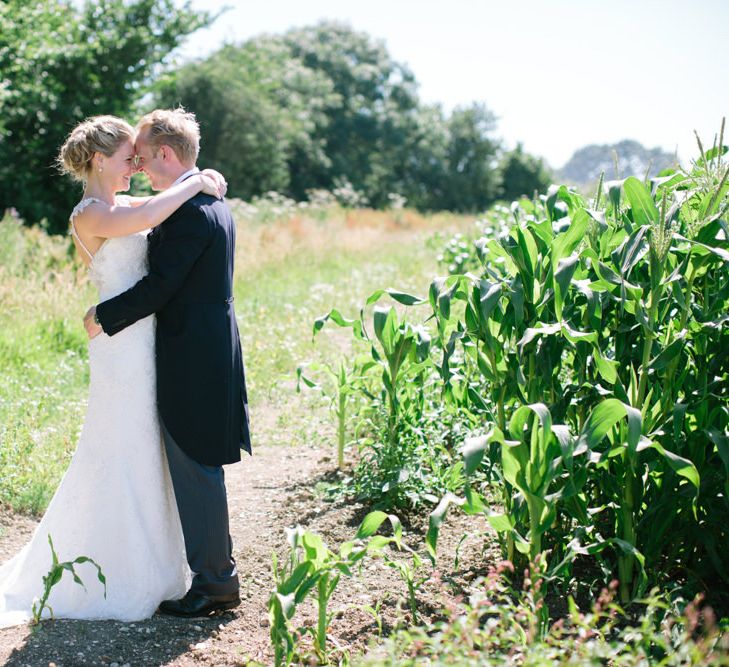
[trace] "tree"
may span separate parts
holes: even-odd
[[[27,221],[36,222],[45,217],[49,230],[59,232],[67,229],[67,217],[78,196],[78,187],[59,175],[55,167],[56,155],[65,137],[75,124],[89,116],[103,113],[129,117],[151,78],[165,63],[167,57],[186,35],[210,22],[209,13],[190,10],[189,2],[178,8],[173,0],[100,0],[79,6],[70,0],[39,0],[31,4],[20,0],[5,0],[0,3],[0,150],[0,210],[13,206]]]
[[[228,177],[231,195],[248,198],[274,188],[296,199],[304,199],[310,189],[334,189],[339,181],[346,181],[374,207],[388,206],[391,192],[403,195],[411,206],[423,209],[479,210],[493,200],[498,186],[496,164],[497,143],[490,137],[495,119],[482,104],[458,110],[448,119],[440,107],[420,104],[415,78],[408,68],[394,61],[380,42],[339,22],[322,22],[317,25],[293,29],[281,35],[255,37],[238,46],[228,45],[201,63],[188,64],[159,84],[154,103],[167,106],[181,104],[197,114],[203,134],[201,161],[223,170]]]
[[[304,199],[311,188],[333,189],[340,180],[348,182],[375,206],[387,205],[390,192],[408,193],[413,183],[411,155],[419,153],[428,142],[422,140],[430,124],[424,123],[412,74],[391,59],[382,44],[341,24],[325,22],[315,26],[295,29],[281,35],[255,37],[238,46],[226,46],[202,62],[186,65],[158,85],[154,104],[166,106],[180,104],[197,114],[203,135],[201,161],[215,166],[228,174],[231,195],[247,198],[276,188],[295,199]]]
[[[393,165],[405,159],[402,153],[411,143],[411,134],[417,126],[418,100],[416,79],[408,68],[392,59],[383,43],[342,23],[325,21],[313,26],[288,31],[281,37],[293,56],[311,70],[324,74],[332,84],[334,95],[324,110],[328,121],[316,127],[314,137],[323,143],[330,162],[326,169],[313,174],[313,178],[293,183],[293,195],[300,195],[310,187],[330,188],[336,178],[344,176],[356,190],[362,191],[374,206],[387,205],[387,195],[393,191],[392,174]]]
[[[449,172],[448,149],[450,137],[447,121],[439,105],[420,106],[417,113],[409,114],[406,121],[408,125],[406,138],[391,159],[391,178],[389,186],[391,191],[404,196],[409,206],[422,210],[443,209],[449,187]]]
[[[306,192],[298,192],[297,183],[327,169],[329,161],[317,136],[316,128],[328,122],[322,108],[330,103],[333,95],[331,82],[324,76],[305,67],[291,55],[288,47],[277,38],[263,37],[253,39],[238,47],[227,46],[200,63],[189,63],[156,84],[154,106],[181,106],[196,114],[202,133],[200,163],[212,166],[226,174],[230,195],[248,199],[269,190],[291,193],[293,188],[302,199]]]
[[[614,144],[604,145],[592,144],[577,150],[560,171],[561,178],[582,185],[595,183],[603,171],[610,178],[625,178],[632,175],[642,178],[645,174],[654,175],[667,168],[674,166],[676,162],[675,157],[659,148],[648,149],[635,140],[624,140]],[[617,174],[615,171],[617,157]]]
[[[473,212],[483,210],[495,200],[500,185],[497,162],[499,143],[490,136],[495,128],[495,117],[483,104],[475,103],[469,107],[455,109],[448,120],[449,141],[447,150],[448,172],[448,186],[443,196],[441,207],[453,211],[469,211]]]
[[[201,62],[188,64],[167,76],[156,87],[154,105],[171,106],[180,104],[197,115],[202,130],[201,163],[221,169],[228,177],[230,195],[247,198],[275,189],[295,199],[304,199],[310,189],[335,189],[340,182],[347,182],[374,207],[388,207],[392,192],[404,196],[409,205],[422,209],[481,210],[496,198],[498,188],[497,143],[491,136],[496,121],[483,104],[457,110],[447,118],[440,107],[423,105],[418,98],[416,81],[409,70],[392,59],[382,43],[341,23],[323,22],[313,26],[297,28],[280,35],[259,36],[239,45],[228,45]]]
[[[552,175],[542,159],[524,152],[522,144],[518,143],[514,150],[506,153],[502,156],[499,169],[501,174],[501,185],[499,197],[508,201],[512,201],[522,196],[531,197],[535,192],[544,193],[552,181]]]

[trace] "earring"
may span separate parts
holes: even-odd
[[[103,167],[100,166],[98,170],[100,174],[102,171],[103,173]]]

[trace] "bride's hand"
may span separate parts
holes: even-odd
[[[206,169],[202,171],[202,174],[213,179],[216,183],[219,192],[221,197],[224,197],[227,191],[227,182],[224,177],[221,173],[213,169]]]
[[[217,198],[222,198],[222,195],[219,189],[217,182],[211,177],[205,174],[201,173],[199,175],[201,186],[201,192],[213,196]]]

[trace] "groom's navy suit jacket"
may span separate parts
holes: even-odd
[[[98,305],[97,315],[103,329],[110,336],[152,313],[157,313],[156,340],[157,399],[161,420],[175,441],[186,454],[199,463],[216,466],[239,461],[241,448],[251,453],[244,367],[232,296],[235,238],[235,227],[228,205],[206,194],[199,194],[187,202],[148,235],[149,273],[127,291]]]

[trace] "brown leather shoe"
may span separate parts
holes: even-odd
[[[205,617],[219,611],[223,611],[235,608],[240,604],[240,598],[238,592],[229,595],[213,596],[209,596],[190,590],[181,600],[171,600],[163,601],[159,606],[158,611],[163,614],[179,617]]]

